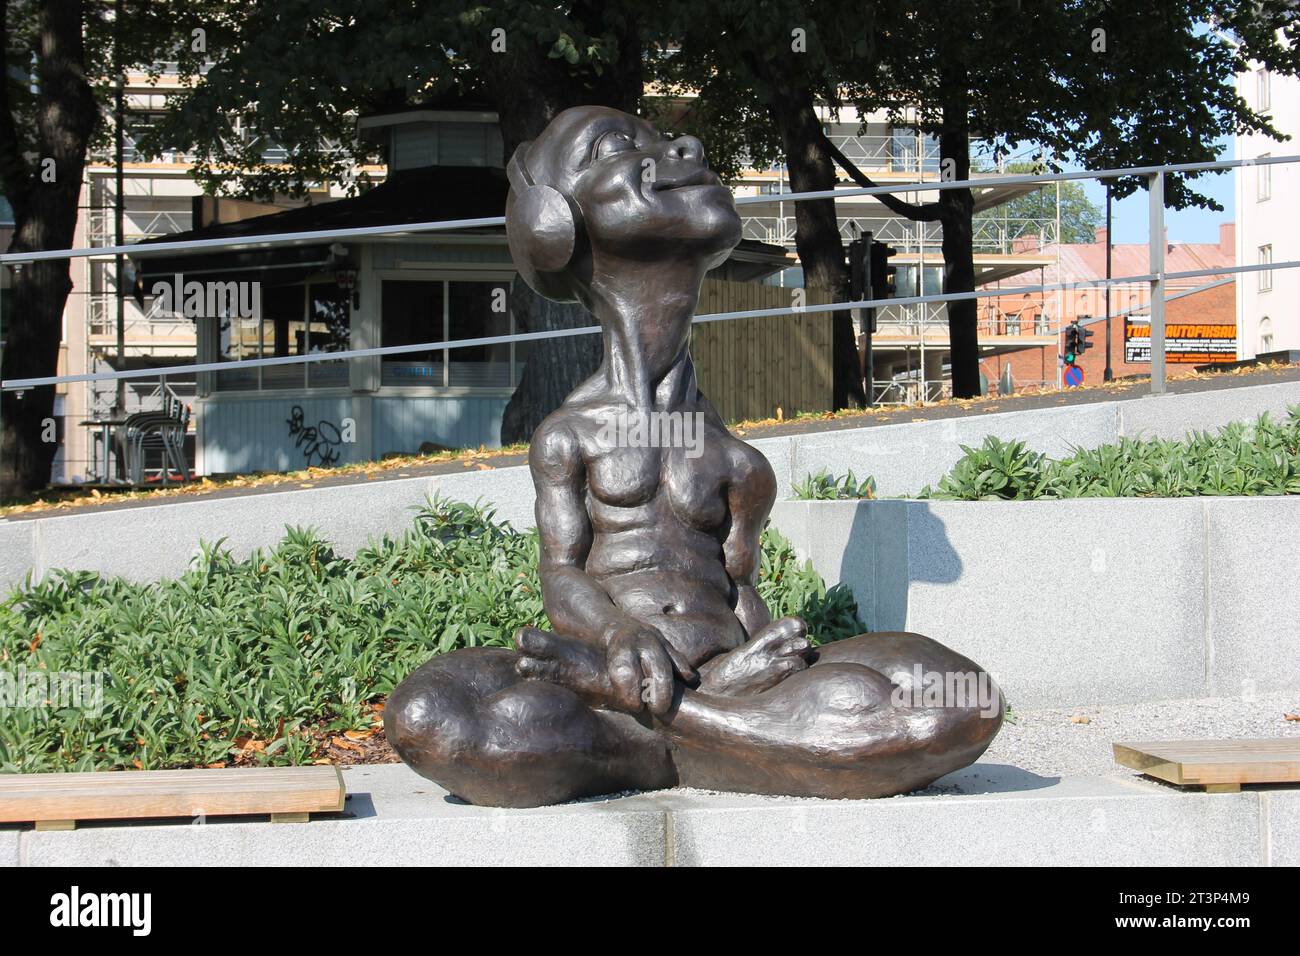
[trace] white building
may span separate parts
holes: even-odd
[[[1300,164],[1276,164],[1241,168],[1236,172],[1237,262],[1241,265],[1300,260],[1300,233],[1294,220],[1300,207]],[[1237,282],[1238,358],[1248,359],[1271,352],[1300,349],[1300,269],[1283,269],[1242,275]],[[1269,115],[1278,131],[1293,138],[1282,143],[1263,135],[1237,135],[1234,154],[1243,160],[1297,152],[1295,144],[1300,141],[1300,78],[1271,74],[1259,64],[1253,64],[1253,69],[1237,76],[1237,90],[1251,108]]]

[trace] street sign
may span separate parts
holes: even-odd
[[[1066,387],[1078,387],[1082,385],[1084,381],[1084,373],[1082,369],[1076,365],[1070,364],[1065,367],[1064,374],[1064,382]]]
[[[1235,324],[1191,323],[1168,323],[1166,327],[1166,361],[1170,363],[1183,363],[1204,364],[1236,361],[1237,331]],[[1125,363],[1150,363],[1150,324],[1146,316],[1125,321]]]

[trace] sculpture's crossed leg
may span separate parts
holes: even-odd
[[[802,796],[853,798],[885,796],[910,791],[975,760],[1001,726],[1002,698],[991,683],[992,695],[924,707],[911,694],[917,673],[978,676],[976,664],[922,635],[903,633],[868,634],[817,648],[809,667],[754,695],[717,696],[678,686],[672,708],[661,718],[617,712],[599,706],[613,693],[599,649],[577,640],[527,628],[517,637],[523,654],[497,648],[469,649],[434,658],[404,681],[389,701],[386,717],[389,739],[401,757],[417,771],[474,804],[533,807],[601,793],[680,786]]]

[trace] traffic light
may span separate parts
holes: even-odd
[[[851,301],[857,301],[866,297],[866,291],[869,285],[867,278],[868,263],[866,253],[867,247],[870,243],[870,233],[866,233],[866,238],[860,238],[850,241],[848,249],[850,276],[850,297]]]
[[[1087,351],[1091,344],[1091,340],[1094,334],[1093,330],[1087,328],[1081,325],[1080,327],[1081,335],[1078,350],[1080,354]]]
[[[897,250],[887,244],[872,240],[871,245],[870,267],[867,273],[872,299],[890,298],[896,296],[896,267],[889,264],[888,260],[896,254]]]
[[[871,244],[871,233],[867,232],[864,237],[852,240],[849,244],[850,301],[859,301],[869,297],[868,292],[871,284],[869,276],[870,262],[867,251]],[[860,328],[876,332],[875,309],[857,310]]]
[[[1078,322],[1074,321],[1067,326],[1065,332],[1065,349],[1064,360],[1067,365],[1074,364],[1078,355],[1082,352],[1083,331]]]

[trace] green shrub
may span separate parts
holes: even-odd
[[[470,646],[509,645],[517,627],[546,625],[537,573],[537,534],[517,532],[481,510],[460,503],[436,502],[416,516],[413,527],[395,539],[386,538],[350,559],[339,557],[313,532],[292,528],[278,546],[238,562],[217,547],[206,547],[190,569],[174,580],[142,584],[66,570],[16,590],[0,606],[0,671],[103,674],[103,706],[97,715],[75,707],[0,707],[0,772],[140,768],[151,769],[200,765],[228,760],[237,739],[252,738],[266,745],[256,758],[274,764],[302,763],[313,758],[315,743],[305,729],[325,720],[330,731],[366,728],[373,715],[369,703],[388,694],[399,680],[434,653]],[[778,614],[804,614],[818,640],[837,639],[862,631],[851,594],[840,586],[828,590],[809,565],[798,562],[788,542],[769,529],[764,535],[760,592]]]
[[[876,497],[876,483],[874,478],[869,476],[859,482],[851,470],[845,475],[838,478],[831,476],[825,468],[815,474],[810,474],[801,482],[795,483],[793,487],[795,499],[803,500],[872,499]]]
[[[1077,449],[1068,457],[1057,461],[1027,449],[1022,442],[1004,442],[989,435],[977,449],[963,446],[964,456],[935,488],[925,487],[918,497],[954,500],[1024,499],[1098,497],[1179,497],[1203,495],[1273,495],[1300,494],[1300,406],[1290,408],[1286,421],[1276,422],[1267,413],[1251,424],[1232,423],[1212,434],[1197,431],[1181,441],[1126,439],[1090,450]]]

